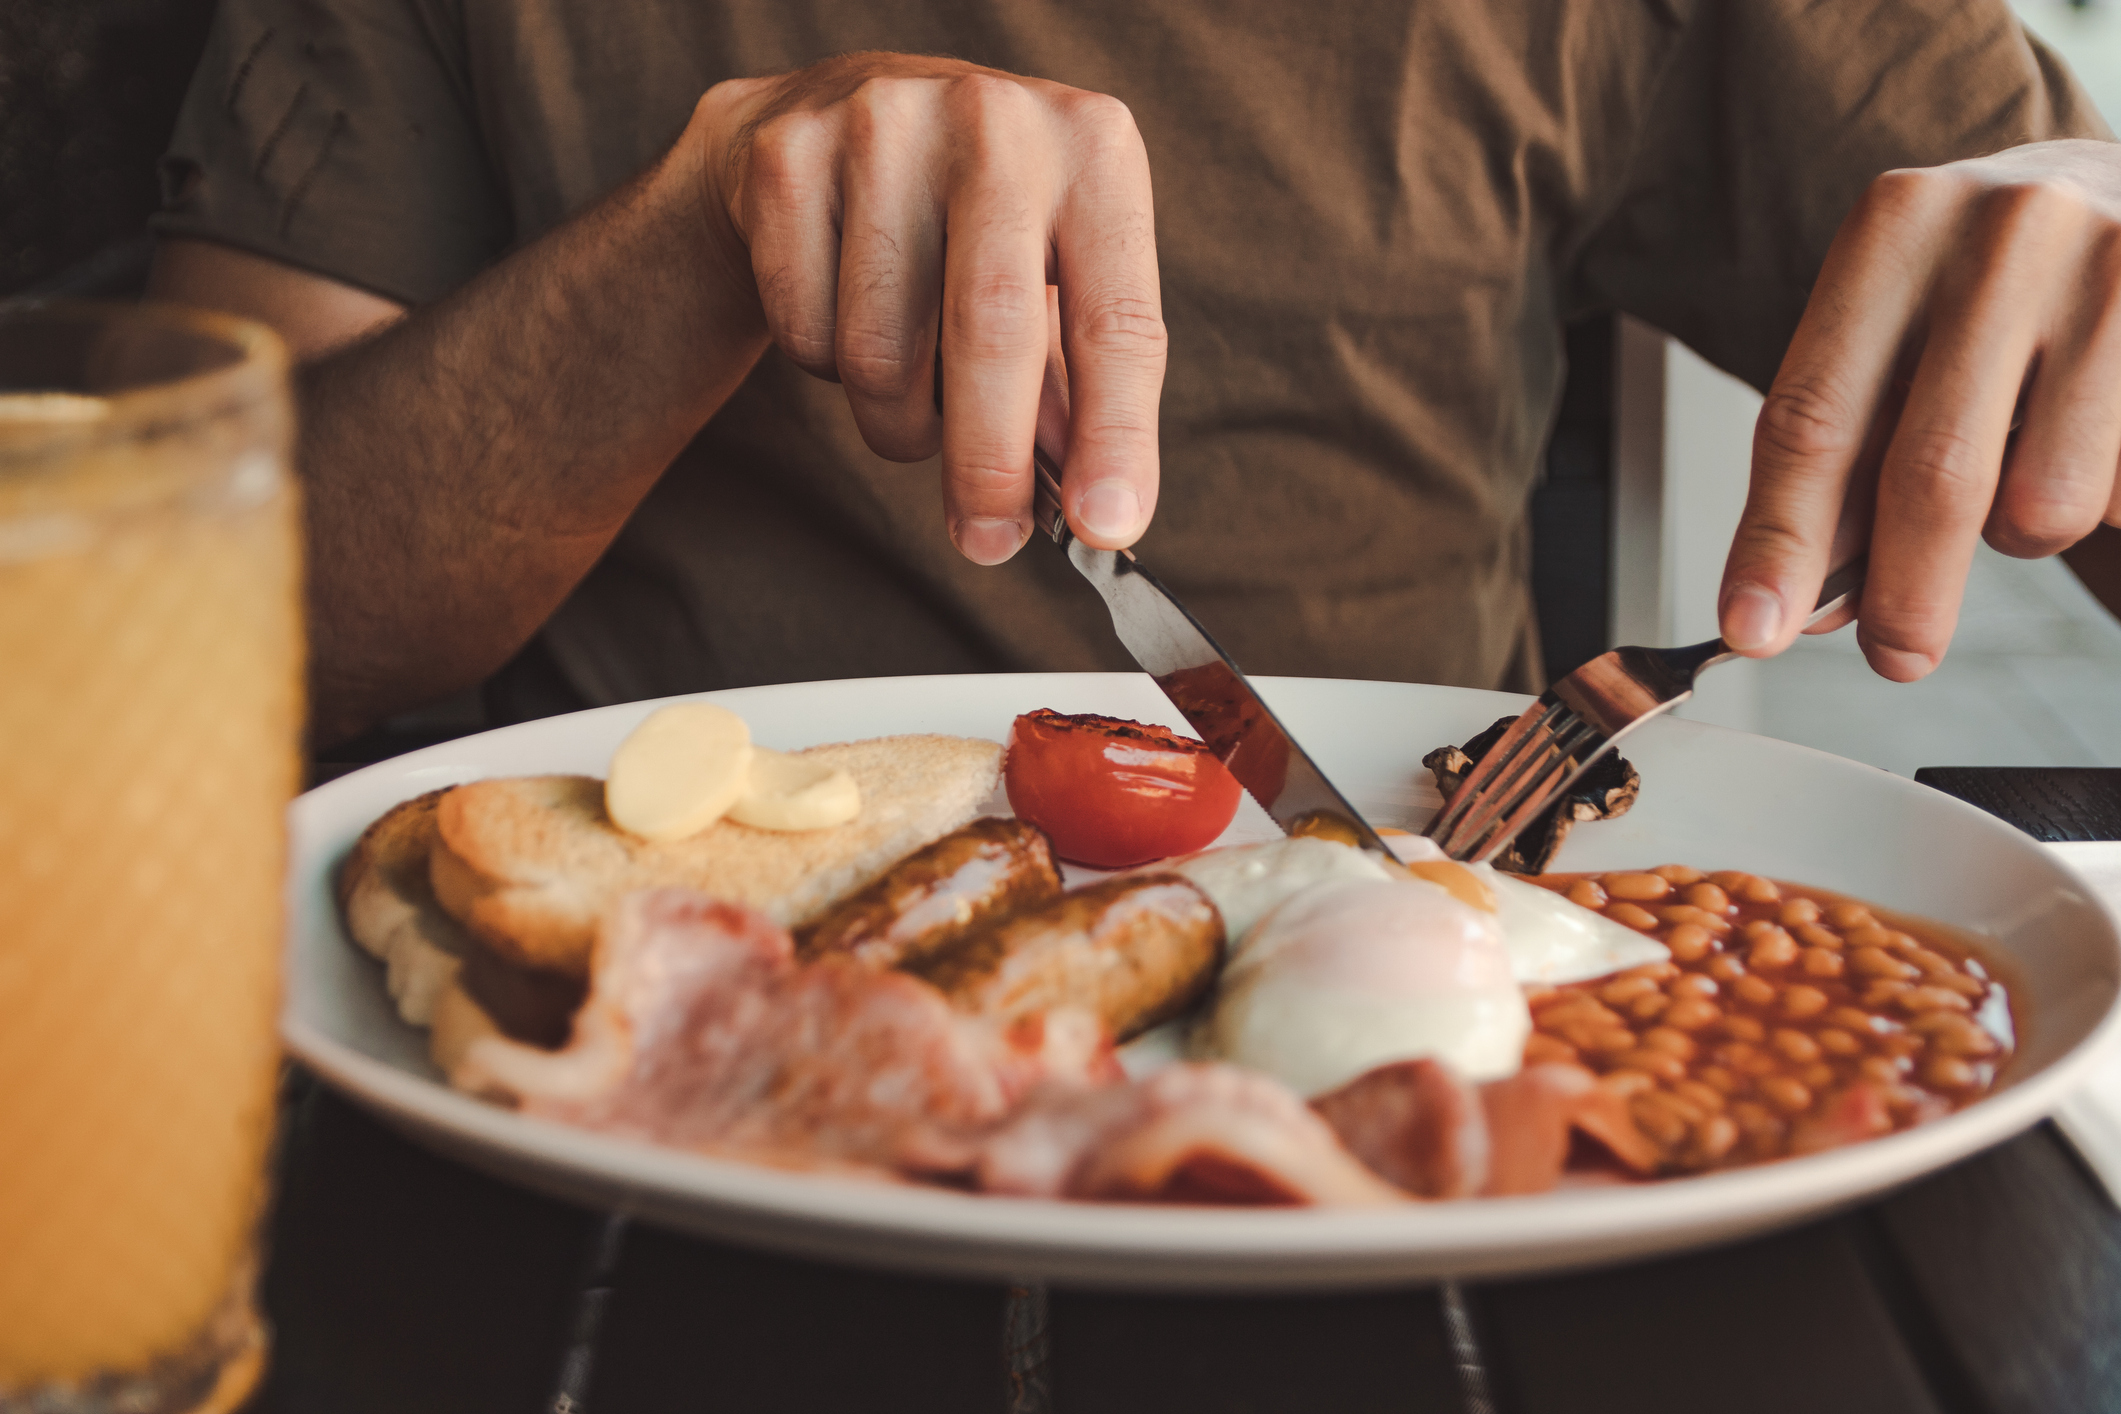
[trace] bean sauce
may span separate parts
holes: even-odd
[[[1661,1155],[1660,1173],[1695,1172],[1787,1157],[1906,1128],[1965,1105],[1989,1089],[2009,1053],[2012,1032],[2003,988],[1969,947],[1933,924],[1874,911],[1862,903],[1736,871],[1711,873],[1670,864],[1653,870],[1540,876],[1530,880],[1665,942],[1672,959],[1586,982],[1528,991],[1534,1026],[1525,1062],[1576,1061],[1601,1075],[1600,1084],[1623,1095],[1636,1125]]]

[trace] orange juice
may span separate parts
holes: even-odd
[[[263,1337],[249,1294],[276,1080],[285,808],[298,782],[300,611],[294,498],[284,470],[287,424],[277,344],[263,335],[240,364],[193,379],[221,396],[115,393],[100,416],[91,403],[43,408],[0,392],[0,1406],[32,1390],[60,1410],[91,1388],[116,1407],[212,1409],[239,1401],[262,1367]]]

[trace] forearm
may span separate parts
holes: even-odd
[[[302,431],[299,455],[309,530],[314,735],[323,742],[357,732],[384,714],[478,682],[521,646],[593,564],[662,471],[751,369],[767,340],[748,261],[719,204],[705,199],[690,135],[663,162],[592,209],[504,260],[446,300],[304,370],[299,380]]]

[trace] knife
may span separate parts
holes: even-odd
[[[1201,624],[1129,550],[1097,550],[1077,540],[1069,529],[1061,507],[1059,471],[1043,448],[1035,446],[1034,524],[1049,535],[1106,602],[1118,637],[1205,743],[1286,833],[1335,839],[1390,859],[1394,857],[1384,842],[1310,758]]]

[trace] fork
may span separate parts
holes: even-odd
[[[1625,646],[1596,657],[1557,681],[1517,718],[1468,773],[1442,809],[1422,832],[1454,860],[1478,862],[1496,854],[1626,735],[1690,697],[1699,674],[1738,655],[1720,638],[1673,650]],[[1845,606],[1861,590],[1868,559],[1861,555],[1828,577],[1806,628]]]

